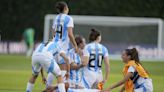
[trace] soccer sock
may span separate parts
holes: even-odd
[[[52,85],[53,81],[55,76],[51,73],[48,73],[47,77],[47,81],[46,86],[47,87],[51,85]]]
[[[65,91],[65,87],[64,83],[60,83],[59,82],[58,87],[59,92],[67,92]]]
[[[26,92],[32,92],[32,90],[34,86],[34,84],[30,83],[29,81],[27,84]]]

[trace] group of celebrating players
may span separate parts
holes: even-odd
[[[121,89],[120,92],[126,91],[127,92],[152,92],[153,90],[151,79],[149,78],[148,73],[143,67],[139,60],[138,53],[135,48],[131,49],[127,49],[123,52],[122,57],[125,66],[123,70],[124,76],[122,80],[106,89],[103,89],[103,85],[107,82],[109,74],[109,58],[108,49],[100,43],[101,41],[101,35],[99,31],[92,29],[89,35],[89,43],[85,45],[85,38],[79,35],[74,37],[73,30],[74,25],[72,17],[68,15],[69,9],[66,3],[61,1],[56,3],[56,9],[58,13],[53,22],[52,29],[53,39],[47,42],[44,42],[38,45],[38,46],[33,53],[32,58],[32,76],[27,83],[26,92],[32,92],[34,85],[36,79],[37,79],[39,72],[41,72],[42,78],[46,85],[44,92],[85,92],[108,92],[117,87],[125,84]],[[105,64],[105,75],[103,79],[102,72],[102,60]],[[55,76],[57,80],[57,86],[52,85]],[[44,68],[48,74],[46,79],[43,73]],[[73,47],[74,48],[70,49],[70,41]]]

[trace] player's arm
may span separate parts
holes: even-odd
[[[103,83],[106,83],[107,80],[109,75],[110,69],[109,60],[109,56],[107,56],[104,58],[105,68],[105,77],[103,81]]]
[[[125,82],[129,80],[129,78],[134,74],[130,72],[128,72],[123,79],[118,82],[115,84],[111,86],[106,90],[109,91],[115,88],[120,86],[125,83]]]
[[[46,79],[44,75],[43,68],[41,68],[41,73],[42,81],[45,85],[46,83]]]
[[[76,52],[78,52],[78,48],[76,42],[75,43],[75,38],[73,32],[74,23],[73,22],[73,18],[71,16],[67,26],[68,30],[68,35],[72,44],[75,49]]]
[[[75,47],[75,49],[77,53],[78,49],[75,39],[73,32],[73,28],[72,27],[68,27],[68,35],[72,44],[73,44],[74,49]]]
[[[109,54],[107,48],[104,47],[103,50],[104,48],[104,56],[105,70],[105,78],[103,79],[103,83],[106,83],[107,80],[109,75],[110,70],[109,59]]]
[[[75,70],[77,70],[83,67],[83,65],[82,64],[78,65],[75,63],[74,64],[73,54],[72,53],[69,54],[70,56],[69,55],[70,59],[70,69]]]
[[[123,85],[120,90],[119,92],[124,92],[125,88],[125,86]]]
[[[71,63],[71,69],[73,70],[77,70],[83,67],[83,65],[82,64],[78,65],[74,63]]]
[[[52,28],[51,30],[52,34],[52,37],[53,39],[56,33],[55,29]]]

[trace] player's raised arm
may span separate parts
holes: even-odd
[[[56,32],[55,29],[52,28],[51,30],[52,34],[52,40],[54,37]]]

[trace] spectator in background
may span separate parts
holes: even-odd
[[[32,28],[26,28],[23,34],[23,40],[25,41],[26,47],[26,56],[29,57],[33,54],[32,53],[34,46],[34,40],[35,30]]]

